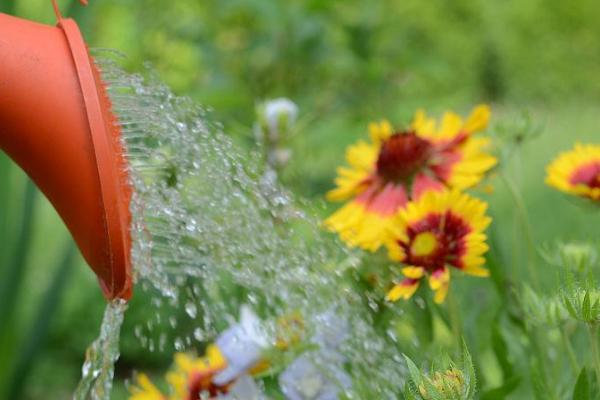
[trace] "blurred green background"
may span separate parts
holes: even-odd
[[[505,170],[522,190],[538,244],[556,239],[598,239],[599,215],[543,185],[544,167],[558,151],[570,147],[575,140],[600,142],[600,3],[596,1],[486,0],[286,0],[92,0],[87,8],[80,7],[77,1],[60,1],[64,14],[75,17],[92,47],[117,49],[127,55],[124,66],[131,71],[141,70],[148,60],[175,93],[188,96],[211,109],[224,128],[241,146],[252,147],[255,106],[259,101],[280,96],[290,97],[301,109],[300,132],[289,142],[295,156],[281,179],[299,195],[319,202],[332,184],[336,166],[343,163],[344,147],[364,134],[369,121],[387,118],[400,126],[408,122],[418,106],[438,114],[449,108],[465,113],[478,102],[491,102],[494,110],[493,123],[515,128],[524,111],[543,129],[540,136],[526,143]],[[74,250],[68,234],[52,208],[10,161],[1,155],[0,159],[0,398],[47,399],[68,398],[78,380],[86,346],[96,337],[105,303],[93,275]],[[169,355],[151,353],[140,347],[132,328],[144,319],[143,296],[136,296],[123,329],[122,356],[117,368],[119,382],[114,398],[124,397],[123,381],[133,369],[160,370],[170,363]],[[504,185],[496,176],[494,194],[489,195],[500,247],[509,255],[522,252],[513,204]],[[46,23],[54,23],[50,0],[0,0],[0,11]],[[518,266],[507,267],[515,280],[528,275]],[[538,266],[541,278],[550,283],[556,273]],[[488,280],[482,288],[494,290]],[[472,310],[473,318],[484,309]]]

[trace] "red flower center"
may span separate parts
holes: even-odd
[[[389,181],[405,181],[412,178],[417,172],[425,166],[429,158],[432,146],[429,142],[419,137],[413,132],[403,132],[395,133],[382,144],[376,164],[378,175]]]
[[[575,185],[582,184],[591,188],[600,188],[600,162],[596,161],[582,166],[575,171],[571,177],[570,182]]]
[[[464,238],[471,230],[463,219],[450,212],[443,214],[430,214],[425,218],[409,227],[408,231],[409,241],[406,243],[399,243],[405,250],[406,258],[404,262],[408,265],[420,266],[431,272],[450,264],[458,268],[463,268],[461,257],[466,250],[465,247]]]
[[[203,373],[191,373],[188,389],[189,391],[187,400],[196,400],[202,398],[201,395],[209,394],[209,399],[216,399],[219,395],[228,393],[228,386],[223,386],[215,385],[212,381],[216,371],[210,371]]]

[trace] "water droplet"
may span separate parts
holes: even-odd
[[[202,329],[200,328],[196,328],[193,333],[194,337],[198,342],[202,342],[206,340],[206,338]]]
[[[185,310],[189,317],[193,319],[197,316],[197,308],[195,304],[190,302],[188,302],[185,306]]]
[[[185,348],[183,340],[180,338],[176,338],[174,342],[174,346],[175,350],[179,351],[183,351]]]

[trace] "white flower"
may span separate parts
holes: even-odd
[[[247,375],[244,375],[237,380],[231,388],[228,394],[220,396],[219,399],[224,400],[259,400],[264,398],[260,389],[251,377]]]
[[[338,355],[314,352],[302,356],[297,359],[280,375],[279,380],[280,387],[287,400],[338,400],[340,395],[345,389],[349,389],[353,383],[350,377],[338,362]]]
[[[350,388],[352,384],[351,377],[342,369],[346,358],[339,352],[339,348],[347,337],[348,329],[348,322],[337,314],[334,309],[314,317],[317,329],[312,341],[319,346],[319,350],[304,354],[291,363],[288,367],[279,377],[279,383],[282,391],[288,400],[337,400],[343,391]]]
[[[269,132],[268,131],[270,138],[277,139],[281,133],[289,131],[296,121],[299,111],[297,105],[287,98],[279,98],[274,100],[266,101],[263,106],[264,108],[264,116]]]
[[[227,367],[214,377],[213,381],[215,384],[222,385],[227,384],[244,373],[258,362],[261,358],[263,351],[268,347],[269,341],[267,336],[262,327],[260,320],[248,306],[242,306],[239,324],[235,324],[221,334],[217,339],[215,343],[227,361]]]
[[[313,338],[313,342],[319,345],[322,349],[335,350],[344,342],[348,335],[349,328],[347,320],[342,318],[333,310],[327,311],[314,317],[316,323],[317,329]]]

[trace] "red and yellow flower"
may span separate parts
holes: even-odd
[[[495,166],[497,159],[483,151],[490,141],[485,138],[473,137],[473,133],[486,129],[490,115],[489,107],[482,105],[475,108],[466,121],[452,112],[445,113],[439,126],[422,111],[418,111],[410,128],[403,131],[395,131],[388,121],[369,125],[370,142],[360,141],[347,149],[346,157],[349,167],[338,167],[337,187],[328,193],[327,198],[332,201],[351,200],[325,221],[325,226],[332,231],[337,232],[348,245],[375,251],[386,241],[386,232],[395,215],[410,199],[417,199],[427,191],[448,188],[464,189],[474,186],[483,179],[485,172]]]
[[[584,144],[576,144],[573,150],[560,154],[547,168],[547,174],[546,183],[551,186],[563,192],[579,196],[597,201],[600,201],[600,145]]]
[[[129,400],[194,400],[199,399],[201,394],[208,394],[210,399],[216,398],[220,395],[228,392],[229,385],[222,386],[216,385],[212,382],[214,376],[224,369],[227,364],[226,360],[217,346],[212,345],[207,348],[206,356],[200,358],[194,357],[184,353],[177,353],[174,358],[175,359],[174,368],[167,374],[166,379],[171,389],[170,395],[164,395],[151,381],[146,374],[138,374],[136,380],[136,385],[130,388],[131,395]]]
[[[418,200],[410,203],[398,213],[391,228],[391,239],[386,242],[390,258],[405,265],[402,271],[405,278],[393,287],[386,296],[387,300],[409,299],[415,292],[424,278],[428,277],[430,288],[435,291],[434,301],[439,304],[445,300],[450,280],[450,269],[455,268],[473,276],[484,277],[489,275],[489,271],[481,267],[485,261],[483,256],[488,249],[484,232],[491,220],[486,214],[487,204],[457,190],[445,190],[440,192],[433,191],[426,193]]]

